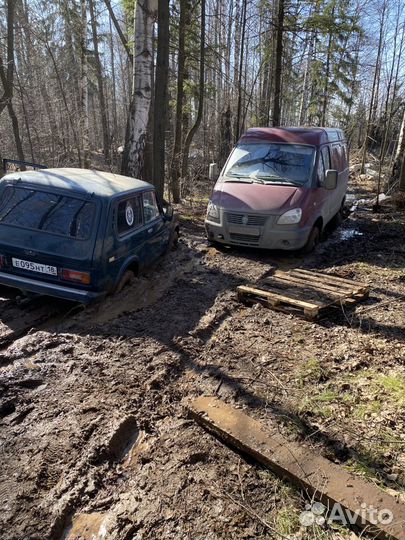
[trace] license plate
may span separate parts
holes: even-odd
[[[52,266],[38,263],[30,261],[22,260],[16,258],[12,258],[12,265],[16,268],[22,269],[26,270],[40,273],[53,275],[57,275],[57,267]]]
[[[232,225],[233,226],[229,226],[229,232],[231,233],[247,235],[255,236],[259,236],[260,234],[260,229],[251,227],[246,227],[242,226]]]

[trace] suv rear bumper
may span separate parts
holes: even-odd
[[[84,304],[88,304],[97,300],[105,296],[105,292],[96,292],[83,290],[52,283],[45,282],[21,276],[0,272],[0,284],[19,289],[22,291],[27,291],[38,294],[47,295],[72,301],[75,301]]]

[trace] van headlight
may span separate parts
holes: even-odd
[[[212,221],[215,222],[219,223],[220,221],[220,214],[219,207],[210,201],[209,201],[207,209],[207,218]]]
[[[294,224],[299,223],[301,219],[302,215],[302,209],[300,208],[296,208],[286,212],[279,217],[277,221],[277,224],[281,225]]]

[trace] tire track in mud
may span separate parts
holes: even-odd
[[[190,248],[180,248],[177,253],[162,261],[151,273],[140,277],[131,287],[97,305],[88,308],[80,314],[71,315],[72,306],[55,302],[45,297],[19,306],[13,298],[0,303],[0,355],[1,374],[0,387],[4,392],[2,416],[10,431],[19,430],[27,415],[42,423],[40,408],[44,406],[45,415],[49,414],[43,398],[50,394],[47,388],[52,381],[56,364],[67,378],[75,368],[70,360],[71,351],[80,338],[75,339],[75,335],[87,334],[94,325],[101,325],[126,313],[136,311],[157,302],[180,279],[184,279],[201,263]],[[63,537],[85,493],[90,493],[115,466],[129,450],[122,447],[134,441],[133,416],[128,419],[121,407],[117,406],[118,414],[111,417],[97,416],[86,429],[90,434],[80,438],[81,454],[77,462],[58,479],[57,475],[64,446],[59,446],[57,440],[47,448],[40,449],[44,458],[42,465],[35,476],[37,484],[29,489],[38,496],[37,512],[45,519],[52,538]],[[35,358],[39,351],[46,352],[44,358]],[[55,408],[59,414],[69,414],[68,409],[62,413],[56,403]],[[85,380],[77,383],[87,389]],[[12,482],[7,491],[16,490]],[[76,426],[72,420],[72,438]],[[52,508],[51,516],[48,509]]]
[[[7,298],[0,302],[0,350],[4,349],[17,339],[25,335],[32,329],[40,326],[50,321],[56,320],[58,316],[68,313],[72,308],[72,304],[45,297],[35,297],[37,298],[28,299],[20,305],[16,298]],[[4,363],[0,359],[0,365]]]

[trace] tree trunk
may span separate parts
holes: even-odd
[[[95,70],[97,79],[100,109],[100,116],[102,128],[103,140],[103,151],[106,162],[108,163],[110,159],[110,138],[106,104],[102,68],[99,51],[98,44],[99,37],[97,31],[97,24],[94,9],[94,0],[89,0],[89,6],[94,50]]]
[[[325,71],[324,82],[323,94],[322,107],[321,118],[320,122],[321,126],[326,126],[326,115],[328,102],[329,82],[330,72],[330,68],[332,49],[332,30],[329,33],[328,39],[327,54]],[[334,18],[335,10],[334,4],[331,13],[332,19]]]
[[[238,74],[238,94],[237,109],[235,123],[235,142],[239,139],[240,135],[240,128],[242,112],[242,85],[243,67],[245,36],[246,30],[247,8],[247,0],[243,0],[241,20],[242,20],[241,40],[240,51],[239,65]]]
[[[392,177],[395,181],[400,175],[401,171],[402,159],[405,154],[405,103],[404,108],[402,120],[399,135],[397,146],[394,157],[394,161],[392,171]]]
[[[89,115],[88,92],[88,72],[87,49],[87,11],[86,0],[81,0],[81,22],[80,41],[81,63],[80,97],[80,112],[81,116],[80,120],[81,130],[81,143],[84,167],[87,168],[90,166],[89,153]]]
[[[189,0],[180,0],[179,40],[178,43],[178,55],[177,88],[176,107],[175,130],[173,151],[170,169],[170,188],[173,200],[176,204],[180,202],[180,186],[181,164],[182,138],[183,119],[184,91],[185,59],[185,41],[186,21],[188,20],[189,4]]]
[[[300,104],[299,117],[299,126],[304,125],[306,117],[307,106],[307,102],[309,86],[309,75],[313,52],[314,37],[310,35],[309,41],[306,64],[305,63],[305,68],[303,82],[302,95]]]
[[[400,13],[398,13],[394,35],[393,53],[391,66],[386,93],[386,96],[384,112],[384,124],[383,141],[380,149],[378,175],[376,201],[376,207],[379,208],[379,197],[381,190],[382,169],[389,143],[389,132],[390,134],[393,115],[393,107],[395,101],[401,54],[399,53],[398,63],[396,58],[397,50],[397,42],[400,17]],[[400,44],[400,51],[402,51],[405,33],[405,26],[402,30],[402,36]],[[393,88],[392,97],[391,96],[391,87]]]
[[[3,94],[0,98],[0,114],[9,103],[11,103],[13,95],[14,62],[14,26],[15,8],[16,2],[13,0],[7,0],[7,50],[6,63],[4,64],[0,50],[0,73],[3,86]]]
[[[365,136],[363,145],[362,152],[361,174],[364,174],[365,168],[366,157],[368,145],[368,139],[370,131],[371,121],[373,113],[374,107],[374,102],[377,83],[378,76],[380,68],[380,61],[382,49],[384,28],[385,13],[387,5],[386,4],[386,0],[384,0],[382,10],[381,20],[379,32],[379,38],[377,54],[376,63],[374,73],[371,97],[369,107],[368,117],[366,125]]]
[[[218,164],[221,169],[223,167],[230,152],[232,143],[232,126],[231,117],[232,119],[230,104],[228,103],[227,109],[222,112],[220,120],[220,130],[221,136],[219,140]]]
[[[273,121],[272,123],[274,127],[280,125],[281,115],[281,87],[282,67],[283,45],[284,8],[284,0],[278,0],[277,30],[276,39],[275,68],[274,77],[275,79],[273,109]]]
[[[7,106],[10,118],[12,125],[13,133],[16,147],[17,155],[19,160],[24,161],[25,159],[21,140],[20,136],[18,119],[16,115],[13,107],[11,101]],[[21,170],[25,170],[24,166]]]
[[[115,65],[114,50],[113,46],[112,23],[110,17],[109,26],[110,34],[109,38],[110,52],[111,77],[112,89],[112,122],[113,126],[112,145],[112,155],[114,159],[116,152],[118,134],[117,111],[116,85]]]
[[[165,178],[165,148],[167,117],[168,101],[168,76],[169,54],[169,0],[159,0],[158,5],[158,27],[157,48],[154,109],[153,138],[153,182],[160,198],[163,199]]]
[[[400,172],[399,181],[399,190],[403,192],[405,192],[405,154],[403,154],[402,160],[402,164]]]
[[[142,177],[144,153],[147,135],[147,129],[152,96],[151,82],[153,57],[152,39],[153,35],[153,27],[157,14],[157,0],[138,0],[136,10],[136,29],[135,56],[134,60],[135,66],[135,86],[131,101],[127,125],[122,165],[122,174],[137,178]]]
[[[204,99],[204,89],[205,67],[205,0],[201,0],[201,21],[200,44],[200,62],[199,85],[199,104],[196,118],[193,125],[187,134],[184,144],[182,159],[181,176],[183,179],[186,177],[188,169],[188,159],[190,146],[194,136],[200,125],[202,119]]]

